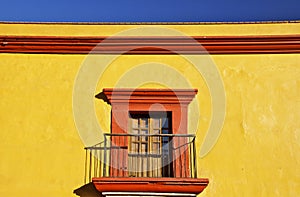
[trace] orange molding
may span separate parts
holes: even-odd
[[[132,177],[128,178],[116,177],[111,178],[109,177],[104,177],[102,178],[93,178],[92,181],[98,191],[103,192],[151,192],[174,193],[187,193],[198,194],[202,192],[207,186],[210,180],[203,178],[199,179],[193,178],[138,178]]]
[[[164,104],[189,104],[194,98],[198,91],[197,89],[162,89],[140,88],[134,89],[126,88],[106,88],[102,90],[106,96],[110,104],[128,104],[132,105],[137,104],[153,104],[157,103]]]
[[[163,36],[165,37],[115,37],[111,38],[105,37],[92,37],[88,36],[84,37],[80,36],[74,37],[68,36],[0,36],[0,53],[57,54],[87,54],[91,53],[100,54],[174,54],[178,53],[183,54],[266,54],[277,54],[300,53],[300,35],[268,35],[264,36],[196,36],[191,38],[185,37]]]

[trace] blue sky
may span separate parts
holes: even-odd
[[[152,0],[62,0],[1,0],[1,4],[0,21],[43,22],[236,22],[267,21],[300,20],[300,0],[252,0],[250,1],[242,0]]]

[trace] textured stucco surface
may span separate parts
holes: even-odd
[[[295,54],[277,55],[215,55],[211,57],[218,69],[223,80],[226,94],[226,116],[221,135],[213,149],[203,158],[198,157],[198,176],[210,179],[210,184],[200,196],[288,196],[292,197],[300,195],[300,112],[300,54]],[[0,166],[0,195],[17,197],[26,196],[74,196],[73,190],[83,185],[84,171],[84,147],[73,120],[72,93],[76,75],[86,56],[78,55],[0,54],[1,131],[0,136],[1,141],[0,150],[1,159]],[[197,98],[200,114],[199,125],[195,129],[193,114],[190,114],[189,127],[197,130],[197,143],[199,151],[212,115],[209,91],[202,77],[198,75],[184,58],[175,55],[161,56],[121,56],[114,61],[105,72],[97,85],[95,95],[104,87],[112,87],[121,76],[136,65],[151,62],[158,62],[169,65],[190,81],[192,86],[199,89]],[[72,35],[97,35],[98,31],[103,31],[103,35],[110,34],[122,27],[106,26],[94,26],[40,25],[0,24],[0,35]],[[209,35],[275,34],[295,34],[300,28],[300,24],[247,24],[203,26],[203,33]],[[96,115],[102,128],[109,131],[109,105],[99,100],[95,100]],[[193,35],[202,35],[201,26],[180,26],[179,29]],[[151,68],[145,68],[144,73],[132,73],[131,81],[137,80],[147,73],[151,73]],[[163,87],[155,83],[146,83],[143,87]],[[173,82],[176,83],[177,78],[173,77]],[[162,73],[168,75],[167,70]]]

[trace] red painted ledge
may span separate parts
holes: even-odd
[[[259,35],[255,36],[205,36],[183,37],[166,36],[156,37],[143,36],[139,37],[112,37],[68,36],[26,36],[0,35],[0,53],[22,53],[45,54],[87,54],[91,53],[96,54],[133,54],[137,55],[142,54],[212,54],[277,54],[300,53],[300,34],[296,35],[267,35],[263,36]]]
[[[96,188],[100,192],[148,192],[171,193],[185,193],[198,194],[202,192],[207,186],[209,182],[209,180],[205,178],[143,178],[129,177],[131,178],[125,177],[105,177],[101,178],[93,178],[92,181]]]

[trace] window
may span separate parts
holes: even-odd
[[[172,177],[173,172],[171,163],[172,161],[172,152],[171,135],[172,131],[171,126],[171,113],[161,112],[151,112],[150,114],[147,112],[130,112],[129,115],[129,131],[130,135],[129,139],[128,168],[130,177]]]
[[[184,196],[182,195],[195,196],[202,191],[208,185],[208,179],[197,179],[197,170],[195,140],[195,135],[187,133],[187,117],[188,105],[197,93],[197,89],[189,89],[185,90],[181,89],[174,90],[164,89],[104,89],[103,94],[107,97],[103,100],[111,105],[111,132],[103,134],[104,141],[90,147],[86,147],[86,177],[89,182],[92,181],[98,191],[104,196],[151,196],[155,195],[164,196]]]
[[[104,152],[109,150],[109,168],[105,167],[102,171],[104,175],[108,175],[112,177],[174,177],[193,177],[196,173],[196,166],[192,152],[193,148],[194,136],[188,134],[188,120],[188,106],[197,93],[197,89],[115,89],[108,88],[103,90],[102,94],[105,95],[105,101],[111,105],[111,134],[106,134],[108,143],[103,144],[110,144],[113,146],[104,149]],[[109,169],[107,174],[105,169]]]

